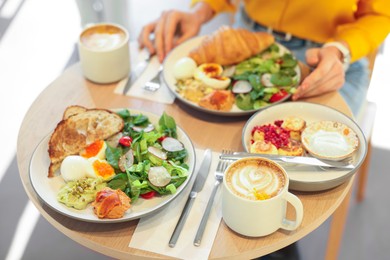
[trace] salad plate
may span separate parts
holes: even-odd
[[[359,143],[357,148],[350,158],[345,159],[345,164],[349,163],[355,166],[351,169],[331,168],[325,168],[318,166],[308,166],[295,164],[283,165],[288,173],[290,180],[290,189],[301,191],[319,191],[329,189],[338,186],[350,178],[357,171],[364,160],[367,152],[367,145],[365,137],[362,131],[354,120],[342,113],[332,108],[323,105],[306,102],[287,102],[271,106],[255,114],[248,120],[243,129],[242,134],[242,144],[246,152],[250,151],[251,138],[252,138],[251,132],[254,127],[268,124],[272,124],[277,120],[282,120],[289,117],[298,117],[306,121],[306,125],[314,122],[326,120],[331,121],[338,122],[347,126],[355,132]],[[311,156],[308,152],[302,156]]]
[[[195,165],[195,149],[188,135],[177,125],[177,138],[184,146],[188,154],[186,162],[189,167],[188,176],[184,182],[179,186],[174,194],[161,196],[156,196],[151,199],[146,199],[140,198],[133,203],[131,201],[131,207],[122,218],[116,219],[100,219],[94,214],[92,206],[88,205],[86,209],[80,210],[68,207],[64,204],[57,201],[57,195],[60,189],[65,183],[62,176],[58,176],[50,178],[47,177],[47,173],[50,163],[50,159],[48,153],[48,143],[50,139],[51,133],[46,136],[38,145],[33,153],[29,167],[29,175],[31,183],[36,193],[40,199],[52,209],[66,216],[79,220],[88,222],[107,223],[122,222],[140,218],[159,210],[171,202],[180,195],[190,181]],[[150,122],[154,125],[157,125],[160,117],[154,114],[145,111],[141,111],[133,109],[129,109],[132,114],[141,114],[148,117]]]
[[[200,45],[205,36],[200,36],[186,41],[172,50],[165,60],[163,66],[163,77],[166,84],[170,90],[180,101],[193,108],[201,111],[213,114],[225,116],[237,116],[248,115],[252,114],[257,111],[261,110],[271,105],[283,102],[290,98],[291,94],[288,94],[280,98],[276,101],[272,103],[267,104],[263,103],[261,106],[255,109],[243,110],[239,108],[235,103],[230,111],[225,111],[215,110],[207,108],[201,106],[197,103],[187,99],[178,91],[177,80],[175,79],[173,71],[176,63],[181,59],[188,56],[189,52],[196,47]],[[293,84],[291,87],[295,87],[300,81],[301,75],[300,69],[298,63],[292,68],[295,75],[291,76]],[[278,56],[282,56],[285,54],[290,54],[291,52],[285,47],[277,43],[274,43],[277,49]],[[235,94],[236,97],[241,94]]]

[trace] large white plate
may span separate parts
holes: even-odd
[[[187,179],[177,190],[176,194],[157,197],[152,198],[154,199],[145,200],[141,198],[138,199],[125,214],[123,218],[117,219],[99,219],[93,212],[92,206],[89,205],[85,210],[78,210],[68,207],[63,204],[58,202],[56,198],[58,192],[65,183],[61,176],[51,178],[47,178],[47,174],[50,161],[48,154],[48,143],[50,138],[50,134],[41,141],[33,153],[30,164],[29,173],[31,183],[35,191],[42,201],[56,211],[69,217],[89,222],[108,223],[128,221],[142,217],[154,212],[160,209],[169,203],[180,194],[189,182],[195,167],[195,152],[193,144],[187,134],[179,127],[177,127],[178,138],[184,145],[188,152],[187,164],[189,165],[189,175]],[[132,114],[142,114],[148,117],[151,122],[156,125],[160,117],[154,114],[147,112],[129,109]]]
[[[269,107],[253,115],[247,122],[244,127],[242,134],[242,141],[245,151],[249,152],[249,147],[251,136],[251,131],[254,126],[272,123],[276,120],[285,118],[289,116],[297,116],[303,119],[308,123],[321,120],[328,120],[340,122],[348,126],[357,133],[359,141],[359,146],[357,150],[350,159],[355,168],[351,170],[338,170],[313,166],[305,166],[293,165],[285,168],[288,173],[290,180],[290,189],[302,191],[317,191],[329,189],[338,186],[347,180],[355,173],[362,163],[367,153],[367,145],[365,137],[359,126],[350,118],[344,114],[336,110],[326,106],[307,102],[287,102]]]
[[[213,114],[227,116],[234,116],[247,115],[252,114],[257,111],[265,108],[269,106],[265,106],[256,110],[249,110],[245,111],[240,109],[234,104],[231,111],[221,111],[209,109],[199,106],[197,103],[187,100],[176,91],[176,80],[173,75],[173,69],[176,62],[181,58],[188,56],[188,53],[194,48],[200,45],[201,42],[205,36],[200,36],[189,40],[178,46],[172,50],[165,60],[163,66],[163,77],[166,84],[176,97],[184,103],[198,110]],[[280,48],[280,51],[282,54],[291,52],[287,48],[277,43]],[[296,77],[298,83],[300,80],[301,74],[298,64],[296,67],[297,76]],[[277,102],[273,103],[274,104],[280,103],[288,99],[291,96],[289,95]]]

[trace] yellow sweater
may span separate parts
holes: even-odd
[[[257,22],[265,26],[271,27],[275,30],[290,33],[295,36],[306,39],[322,43],[339,40],[343,40],[348,44],[351,51],[352,62],[368,54],[380,45],[390,31],[390,0],[278,0],[244,0],[244,6],[246,11],[251,18]],[[193,4],[200,2],[205,2],[209,4],[213,10],[217,13],[228,11],[232,12],[238,9],[228,0],[192,0]]]

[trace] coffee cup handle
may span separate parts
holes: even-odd
[[[281,224],[281,228],[287,230],[294,230],[298,228],[301,224],[303,217],[303,207],[302,203],[299,198],[291,193],[287,192],[285,198],[287,202],[288,202],[295,208],[296,216],[295,220],[290,220],[285,217],[287,216],[284,216]]]

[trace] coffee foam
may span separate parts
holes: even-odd
[[[117,27],[110,25],[100,25],[95,27],[90,28],[83,32],[80,38],[81,43],[86,47],[92,50],[101,51],[105,51],[114,49],[121,45],[125,42],[126,38],[126,33],[121,29]]]
[[[277,195],[282,190],[286,183],[285,176],[282,171],[282,170],[272,163],[261,159],[252,158],[239,161],[233,164],[225,174],[226,181],[231,191],[238,196],[251,200],[261,200],[271,198]]]

